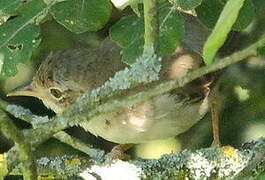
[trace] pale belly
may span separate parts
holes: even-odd
[[[92,119],[86,123],[82,123],[81,126],[86,130],[97,136],[99,136],[109,141],[114,142],[121,144],[134,143],[142,143],[158,139],[162,139],[176,136],[177,135],[186,131],[201,119],[207,111],[203,112],[199,112],[200,110],[200,106],[202,102],[194,104],[182,103],[176,103],[173,98],[166,94],[158,97],[153,98],[150,100],[140,104],[128,107],[124,107],[118,111],[105,113],[96,118]]]

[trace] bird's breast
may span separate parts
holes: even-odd
[[[161,139],[172,137],[177,135],[185,131],[195,124],[201,117],[199,114],[200,103],[194,104],[187,108],[187,103],[184,103],[177,100],[172,96],[168,94],[155,97],[147,101],[131,106],[123,107],[116,111],[110,112],[105,113],[96,118],[92,119],[86,123],[82,123],[81,126],[86,130],[97,136],[99,136],[107,140],[118,143],[122,144],[131,143],[142,143],[147,142],[152,140]]]

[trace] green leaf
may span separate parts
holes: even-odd
[[[128,64],[133,64],[137,57],[141,56],[143,52],[144,40],[144,24],[143,19],[136,16],[127,16],[122,18],[114,25],[110,29],[110,38],[123,48],[122,57],[124,62]],[[167,6],[159,9],[159,24],[160,24],[159,28],[158,49],[158,54],[163,56],[168,55],[175,51],[176,48],[180,41],[181,41],[184,34],[184,22],[182,18],[178,12]]]
[[[265,57],[265,46],[263,47],[258,49],[258,55]]]
[[[119,46],[124,47],[125,47],[142,38],[143,38],[144,28],[144,26],[142,18],[137,18],[139,17],[132,15],[134,16],[127,16],[123,17],[115,24],[110,28],[110,36]]]
[[[13,1],[7,0],[1,0],[0,3],[0,18],[7,15],[15,15],[17,12],[16,11],[18,7],[22,4],[22,1],[20,0],[11,0]]]
[[[15,15],[16,13],[17,8],[21,5],[22,1],[20,0],[12,0],[14,1],[6,0],[1,0],[0,3],[0,25],[7,21],[7,20],[11,15]]]
[[[165,7],[167,8],[162,8],[159,12],[159,32],[158,47],[158,51],[159,55],[164,56],[168,55],[175,51],[176,47],[178,46],[184,35],[184,29],[185,29],[184,25],[184,21],[180,14],[175,10],[173,9],[175,8]]]
[[[111,27],[110,32],[110,38],[116,42],[119,46],[123,48],[122,57],[123,61],[128,64],[132,64],[135,60],[137,57],[141,55],[143,51],[144,39],[144,26],[142,18],[138,18],[137,16],[126,16],[122,18],[116,23],[116,24]]]
[[[219,0],[203,0],[203,1],[200,6],[199,5],[196,9],[196,12],[198,17],[202,22],[204,24],[208,27],[211,28],[213,28],[216,23],[221,12],[223,8],[223,4],[221,4]]]
[[[34,48],[38,47],[40,42],[39,33],[39,26],[37,25],[40,20],[45,17],[51,5],[47,6],[42,0],[35,0],[33,1],[29,1],[25,3],[17,9],[17,14],[12,14],[16,16],[0,26],[0,57],[1,55],[0,63],[2,66],[1,75],[8,76],[13,76],[18,72],[16,67],[18,63],[23,63],[29,60],[31,56],[32,52]]]
[[[121,20],[111,27],[110,32],[110,38],[116,42],[119,46],[123,47],[122,56],[123,61],[128,64],[132,64],[135,60],[137,57],[141,55],[143,51],[144,39],[144,26],[142,18],[138,18],[137,16],[126,16],[122,18],[121,19]]]
[[[135,41],[135,42],[130,44],[130,45],[125,47],[124,49],[123,47],[122,54],[122,59],[125,63],[130,65],[134,63],[136,60],[136,58],[140,57],[142,55],[143,51],[144,42],[144,38],[140,38],[139,40]]]
[[[17,72],[16,64],[24,62],[30,59],[32,52],[33,48],[39,47],[38,46],[40,42],[40,39],[37,39],[39,34],[39,28],[37,25],[31,24],[26,25],[22,22],[25,22],[25,19],[19,18],[14,19],[16,20],[10,21],[9,21],[3,25],[4,26],[0,29],[0,33],[2,37],[0,41],[0,52],[4,57],[4,61],[2,75],[9,76],[14,76]],[[19,29],[19,33],[16,32],[18,26],[24,27],[21,29]],[[11,31],[6,31],[9,30]],[[6,33],[1,33],[4,32]]]
[[[112,7],[108,0],[68,0],[66,1],[60,2],[56,4],[52,7],[50,11],[53,16],[57,22],[58,22],[74,33],[82,33],[88,31],[96,31],[102,29],[109,19],[111,14],[111,11]]]
[[[212,29],[215,25],[220,15],[225,4],[224,5],[223,1],[217,0],[203,0],[203,1],[200,6],[196,7],[196,12],[198,17],[202,22],[204,24],[208,27]],[[245,2],[242,8],[241,9],[237,19],[234,25],[233,26],[233,30],[235,30],[239,31],[243,30],[250,24],[254,17],[255,13],[255,9],[252,0],[245,0]],[[228,1],[224,0],[224,3]]]
[[[212,61],[216,53],[221,46],[222,46],[226,39],[227,35],[231,30],[233,25],[238,17],[239,11],[243,5],[244,1],[245,0],[228,0],[212,32],[206,42],[204,46],[203,53],[204,60],[207,65],[211,64]]]
[[[252,0],[245,0],[243,7],[241,9],[237,19],[234,25],[233,26],[233,30],[235,30],[240,31],[245,29],[252,21],[255,15],[255,8],[253,3]]]
[[[191,10],[197,7],[198,6],[202,3],[202,0],[169,0],[169,2],[180,7],[181,9],[186,10]]]

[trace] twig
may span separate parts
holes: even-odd
[[[157,38],[158,29],[157,10],[156,6],[157,0],[143,0],[144,12],[144,18],[145,32],[144,37],[145,41],[144,48],[144,53],[142,54],[150,54],[150,50],[152,54],[156,49],[156,42],[155,42]]]
[[[74,148],[90,156],[90,158],[100,162],[100,161],[104,161],[104,158],[105,152],[102,150],[91,147],[91,145],[86,144],[82,142],[78,139],[71,136],[63,131],[61,131],[57,133],[52,137],[54,137],[58,140],[73,147]]]
[[[100,160],[104,154],[104,151],[91,147],[87,144],[84,143],[78,139],[73,137],[69,135],[65,132],[64,131],[60,131],[53,135],[54,138],[80,151],[85,153],[94,159]],[[33,126],[34,127],[41,126],[42,122],[43,124],[42,119],[45,119],[45,121],[49,121],[48,117],[45,117],[37,116],[34,114],[29,110],[17,105],[7,104],[9,103],[5,101],[0,98],[0,109],[4,109],[3,110],[8,112],[18,118],[32,124]],[[34,121],[39,121],[39,125],[37,122]]]
[[[3,134],[7,137],[14,141],[19,153],[18,152],[18,157],[21,162],[22,162],[23,168],[23,175],[25,180],[33,180],[37,179],[37,174],[34,156],[31,149],[30,144],[25,141],[23,134],[19,131],[15,125],[13,124],[11,119],[9,119],[5,112],[0,109],[0,129]]]

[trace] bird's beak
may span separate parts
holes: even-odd
[[[13,96],[25,96],[38,97],[38,93],[34,91],[31,87],[31,84],[27,85],[24,86],[20,87],[19,87],[13,90],[7,94],[8,97]]]

